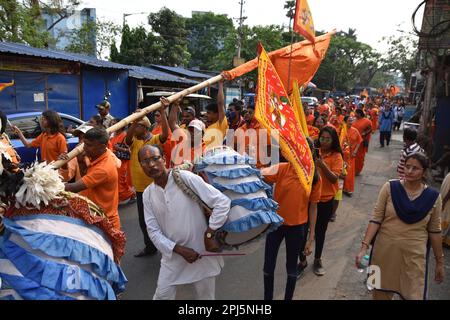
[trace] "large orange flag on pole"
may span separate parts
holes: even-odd
[[[304,37],[312,43],[316,42],[315,41],[315,35],[314,24],[312,16],[307,0],[296,0],[296,7],[293,27],[294,31],[298,33]]]
[[[271,133],[275,130],[279,132],[279,139],[280,147],[284,156],[294,167],[301,183],[309,195],[311,190],[314,168],[313,158],[303,131],[289,100],[288,95],[275,68],[266,52],[260,44],[259,46],[258,81],[255,116],[259,123]]]
[[[315,38],[315,49],[311,42],[306,40],[292,44],[292,56],[291,53],[291,45],[273,51],[268,54],[279,75],[284,86],[290,93],[292,89],[292,81],[297,79],[299,86],[306,86],[311,80],[318,69],[322,61],[325,57],[331,38],[336,32],[332,31],[324,35],[319,36]],[[249,72],[255,69],[258,65],[258,59],[255,58],[231,70],[225,72],[231,80]],[[289,69],[289,60],[291,59],[291,74],[289,83],[288,85]],[[315,55],[314,50],[320,54]]]

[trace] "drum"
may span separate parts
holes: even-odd
[[[206,152],[202,160],[196,164],[194,170],[206,177],[209,183],[229,197],[231,201],[231,208],[227,221],[222,228],[216,232],[217,239],[222,245],[224,249],[238,248],[260,238],[268,232],[274,230],[283,223],[283,219],[276,212],[278,205],[272,198],[272,187],[263,181],[258,169],[251,165],[255,161],[247,156],[241,155],[231,148],[224,146],[220,146],[212,149]]]
[[[100,208],[86,198],[75,194],[64,192],[41,208],[20,206],[9,208],[3,218],[6,231],[0,238],[0,299],[55,300],[115,300],[117,294],[124,290],[127,280],[119,265],[119,261],[124,252],[125,242],[124,233],[114,228]]]

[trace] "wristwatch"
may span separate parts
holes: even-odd
[[[212,232],[206,232],[205,234],[206,238],[211,239],[214,237],[214,233]]]

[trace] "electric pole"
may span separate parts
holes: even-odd
[[[239,4],[240,6],[240,15],[239,19],[236,19],[239,21],[238,36],[237,51],[237,55],[233,61],[233,65],[236,67],[244,63],[244,62],[241,58],[241,52],[243,33],[242,27],[243,25],[243,21],[248,18],[243,16],[243,5],[245,4],[245,0],[240,0]],[[241,84],[242,83],[241,79],[238,79],[239,87],[239,98],[241,99],[242,95]]]

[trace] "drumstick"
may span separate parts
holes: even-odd
[[[202,253],[204,254],[200,254],[200,256],[243,256],[247,254],[245,253]]]

